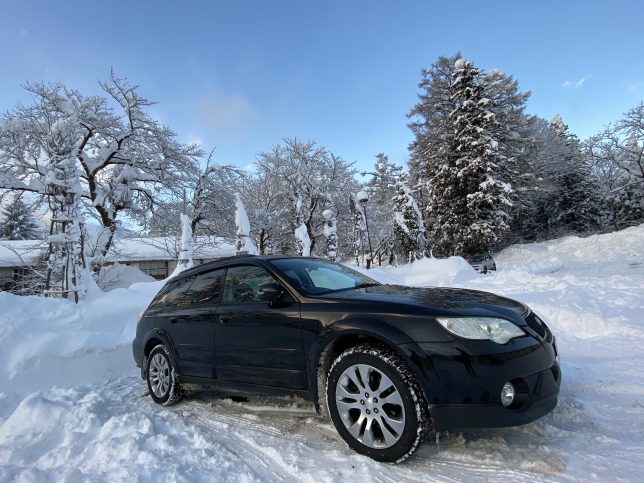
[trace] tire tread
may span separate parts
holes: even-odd
[[[407,386],[411,394],[416,411],[418,424],[416,437],[410,448],[404,455],[392,462],[396,464],[402,462],[414,454],[423,442],[431,430],[431,421],[428,407],[423,390],[414,374],[403,359],[386,346],[364,343],[353,347],[340,354],[335,360],[328,371],[326,379],[326,395],[330,394],[328,384],[332,373],[335,367],[345,358],[352,355],[366,355],[378,358],[389,366],[395,371]],[[329,405],[327,404],[327,412],[329,412],[329,417],[333,419],[330,413]]]
[[[157,401],[152,394],[150,394],[157,403],[166,406],[170,406],[176,404],[182,400],[184,396],[184,392],[178,380],[178,379],[172,355],[164,344],[157,344],[150,352],[148,356],[148,361],[156,351],[160,351],[164,352],[170,362],[171,372],[171,382],[167,399],[163,401]],[[149,377],[149,368],[147,372]]]

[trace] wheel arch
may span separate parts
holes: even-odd
[[[170,353],[171,357],[176,361],[177,357],[176,349],[169,335],[165,330],[158,328],[152,328],[146,335],[144,339],[141,369],[141,375],[142,379],[146,379],[147,375],[147,362],[148,356],[154,347],[160,344],[165,345]]]
[[[326,404],[325,391],[328,372],[334,360],[343,352],[351,348],[364,343],[370,343],[374,345],[383,345],[402,358],[413,373],[425,393],[428,385],[427,379],[416,360],[414,354],[420,351],[416,344],[401,330],[380,320],[360,319],[339,321],[327,327],[311,348],[308,366],[312,368],[309,372],[309,385],[313,392],[313,399],[317,411],[324,414]],[[423,394],[427,402],[427,394]]]

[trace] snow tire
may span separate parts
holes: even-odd
[[[388,347],[369,344],[363,344],[347,350],[338,356],[328,372],[326,387],[327,410],[339,434],[352,449],[377,461],[399,463],[407,459],[418,449],[431,429],[429,410],[422,389],[415,376],[403,360]],[[398,435],[395,444],[385,444],[384,432],[380,447],[375,444],[365,444],[350,432],[347,426],[346,419],[349,412],[338,410],[338,404],[343,405],[337,397],[338,391],[343,392],[339,387],[346,379],[347,371],[352,371],[354,367],[368,367],[374,373],[378,373],[384,378],[388,378],[399,395],[397,399],[401,402],[404,428]],[[383,418],[383,406],[369,405],[375,398],[364,401],[364,394],[356,394],[354,414],[358,411],[363,411],[361,417],[365,417],[364,408],[369,407],[377,413],[380,407],[380,418]],[[363,435],[373,423],[363,424]],[[377,421],[377,417],[372,414],[371,418]],[[378,395],[388,392],[383,390]],[[382,420],[381,426],[387,421]],[[368,387],[364,390],[369,391]]]
[[[183,398],[184,393],[179,383],[173,359],[171,354],[164,344],[159,344],[152,349],[148,356],[147,361],[147,374],[146,379],[150,395],[155,402],[164,406],[169,406],[177,403]]]

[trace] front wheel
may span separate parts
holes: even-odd
[[[150,395],[156,403],[166,406],[172,405],[180,401],[183,396],[183,392],[179,384],[171,355],[165,345],[159,344],[153,348],[148,356],[147,363],[147,383]]]
[[[330,369],[327,381],[327,400],[330,416],[338,432],[351,448],[378,461],[391,462],[401,462],[413,454],[423,441],[430,427],[427,407],[421,388],[413,374],[401,358],[387,348],[370,346],[365,344],[347,350],[338,357]]]

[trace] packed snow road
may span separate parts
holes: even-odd
[[[152,403],[133,366],[123,375],[101,383],[106,373],[101,361],[119,354],[130,357],[126,343],[139,307],[132,303],[119,305],[133,312],[118,331],[110,332],[106,322],[113,319],[108,300],[92,302],[96,307],[53,309],[59,329],[54,328],[45,307],[11,298],[11,310],[0,310],[0,328],[14,336],[1,340],[5,349],[0,388],[0,481],[264,481],[341,481],[358,479],[370,481],[505,481],[640,480],[644,470],[644,226],[617,233],[584,239],[571,238],[507,249],[498,256],[499,273],[479,277],[458,261],[425,260],[398,269],[372,269],[370,275],[386,283],[454,285],[499,293],[526,302],[546,320],[558,339],[563,376],[559,405],[553,412],[537,422],[520,427],[443,433],[427,441],[414,457],[398,466],[378,463],[352,452],[342,441],[329,421],[314,412],[313,405],[300,399],[255,397],[239,403],[221,394],[197,393],[171,409]],[[81,352],[74,341],[68,339],[65,351],[56,343],[35,345],[31,353],[17,342],[37,339],[35,330],[47,326],[50,341],[57,340],[55,330],[79,330],[88,348]],[[36,375],[43,360],[54,366],[56,357],[66,361],[61,366],[71,371],[68,385],[63,378],[54,379],[55,389],[39,378],[37,391],[21,377]],[[89,336],[83,318],[92,314],[104,339]],[[17,317],[21,309],[32,319],[36,305],[44,326]],[[74,377],[72,360],[84,362]],[[88,380],[94,367],[96,378]]]
[[[0,435],[0,457],[3,462],[0,477],[3,481],[77,481],[89,478],[93,480],[196,481],[331,481],[347,481],[358,476],[374,481],[426,481],[428,477],[444,480],[503,478],[518,480],[551,479],[564,469],[563,461],[544,446],[550,442],[540,427],[519,432],[503,430],[462,434],[443,435],[439,444],[428,442],[411,461],[399,466],[378,463],[354,453],[346,447],[330,423],[316,413],[310,404],[299,400],[257,398],[243,404],[219,396],[199,394],[172,408],[157,407],[147,396],[144,384],[131,376],[100,386],[50,390],[27,397],[4,423]]]

